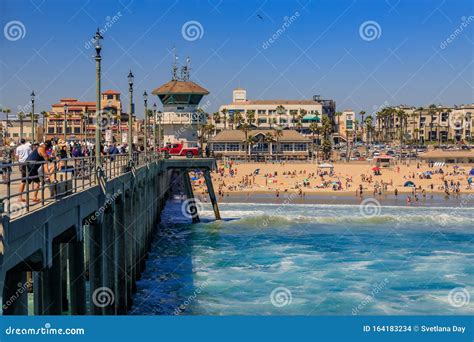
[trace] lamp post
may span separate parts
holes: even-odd
[[[34,91],[32,91],[30,96],[31,96],[32,113],[31,115],[32,133],[32,144],[36,143],[35,142],[35,118],[34,120],[35,114],[35,95]]]
[[[101,151],[101,130],[100,126],[101,100],[100,98],[101,94],[101,49],[102,47],[100,42],[103,38],[98,28],[94,37],[94,41],[96,53],[95,59],[96,63],[96,95],[95,132],[95,163],[97,173],[101,168],[101,157],[100,159]]]
[[[157,145],[157,132],[156,128],[157,122],[156,116],[157,110],[157,106],[155,102],[153,105],[153,147],[154,151],[156,151]],[[159,149],[158,150],[159,152]]]
[[[157,112],[158,124],[158,146],[161,147],[161,123],[162,115],[161,111],[159,111]]]
[[[147,134],[148,128],[148,121],[147,102],[148,96],[146,91],[145,90],[143,94],[144,104],[144,110],[145,114],[144,121],[144,144],[145,158],[147,155],[147,146],[148,132]]]
[[[68,109],[68,105],[66,102],[64,105],[64,117],[63,128],[63,132],[64,142],[66,142],[67,134],[66,135],[67,125],[67,121]]]
[[[129,103],[128,132],[128,138],[129,160],[130,166],[133,165],[133,160],[132,141],[133,143],[132,136],[132,132],[133,128],[132,124],[133,108],[133,85],[134,77],[131,71],[131,69],[128,75],[129,91]]]

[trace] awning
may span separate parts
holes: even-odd
[[[320,168],[333,168],[335,167],[331,164],[327,163],[324,163],[317,166]]]

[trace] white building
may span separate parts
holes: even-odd
[[[233,90],[233,101],[229,104],[219,107],[220,119],[211,118],[218,131],[225,129],[232,129],[237,128],[233,119],[238,112],[243,117],[244,121],[250,124],[253,128],[264,129],[270,129],[280,127],[284,129],[293,128],[304,134],[310,134],[309,128],[310,124],[314,122],[320,124],[323,117],[329,117],[332,121],[335,111],[335,102],[332,100],[323,100],[318,95],[314,96],[312,100],[251,100],[247,99],[247,93],[245,89],[240,88]],[[253,116],[255,120],[248,120]]]

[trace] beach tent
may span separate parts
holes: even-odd
[[[474,174],[474,167],[472,170],[471,168],[470,175],[473,176]]]
[[[317,166],[320,168],[331,168],[331,169],[335,167],[331,164],[327,163],[324,163]]]
[[[469,177],[467,181],[468,181],[468,184],[472,184],[473,180],[473,177],[471,177],[473,176]]]
[[[258,168],[254,170],[254,174],[257,175],[259,174],[260,170],[259,168]]]
[[[404,183],[404,187],[415,187],[415,185],[412,181],[408,181]]]
[[[432,172],[430,171],[426,171],[422,174],[427,175],[432,175]]]

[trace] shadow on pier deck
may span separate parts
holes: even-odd
[[[170,174],[180,171],[191,210],[195,210],[193,193],[188,171],[199,169],[203,171],[216,218],[220,219],[216,197],[212,185],[210,173],[216,166],[215,160],[208,158],[192,159],[173,159],[152,161],[103,182],[52,202],[40,209],[12,218],[5,214],[1,218],[3,252],[0,256],[0,294],[2,298],[2,314],[7,315],[28,315],[28,291],[33,293],[35,315],[59,315],[68,312],[75,315],[94,314],[126,314],[132,304],[132,296],[136,289],[136,281],[140,278],[160,215],[172,186]],[[192,215],[194,223],[199,220],[198,215]]]

